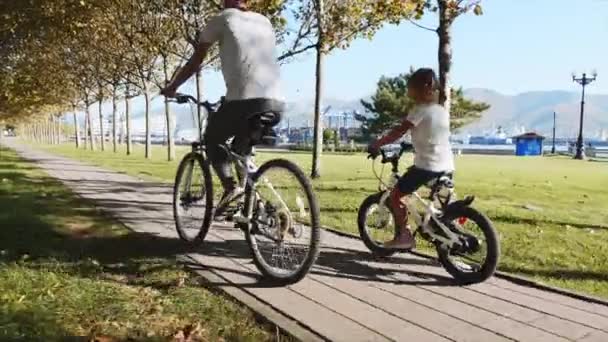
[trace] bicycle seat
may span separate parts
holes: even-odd
[[[248,120],[249,134],[249,144],[252,146],[263,144],[264,145],[274,145],[278,137],[273,128],[275,126],[281,121],[282,113],[277,111],[266,111],[264,112],[256,113],[249,116]]]
[[[454,188],[453,173],[454,172],[445,172],[441,174],[441,175],[434,179],[430,181],[427,185],[429,188],[438,188],[443,187],[450,188]]]

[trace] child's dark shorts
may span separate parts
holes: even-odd
[[[440,177],[446,173],[442,172],[438,172],[430,171],[419,168],[412,166],[401,176],[397,184],[401,193],[410,194],[414,192],[424,185],[435,179]]]

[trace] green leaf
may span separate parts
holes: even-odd
[[[474,11],[473,11],[475,15],[483,15],[483,11],[482,6],[478,4],[474,7]]]

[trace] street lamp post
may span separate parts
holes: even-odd
[[[556,127],[556,113],[554,110],[553,115],[553,134],[552,145],[552,149],[551,153],[554,154],[556,153],[555,143]]]
[[[580,120],[579,133],[577,141],[576,152],[574,159],[578,159],[581,160],[585,158],[584,152],[583,139],[583,119],[584,115],[585,93],[585,87],[595,81],[597,77],[597,72],[593,71],[592,77],[588,77],[586,73],[583,73],[581,78],[577,78],[575,74],[572,75],[573,82],[579,83],[582,87],[581,107]]]

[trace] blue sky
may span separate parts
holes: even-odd
[[[581,90],[571,79],[571,73],[595,70],[599,72],[598,80],[589,89],[590,93],[608,94],[608,6],[608,0],[483,0],[484,16],[465,15],[454,24],[454,49],[453,84],[467,88],[480,87],[493,89],[506,94],[512,94],[537,90]],[[433,33],[423,30],[406,22],[398,26],[386,26],[371,40],[356,40],[347,51],[337,50],[326,58],[325,96],[348,100],[361,98],[372,93],[380,75],[394,75],[408,70],[410,65],[436,67],[437,36]],[[286,97],[291,101],[313,98],[314,86],[314,54],[308,54],[283,67],[282,74]],[[207,71],[205,75],[205,96],[214,100],[223,94],[225,88],[220,73]],[[436,17],[429,16],[420,22],[431,27],[436,21]]]

